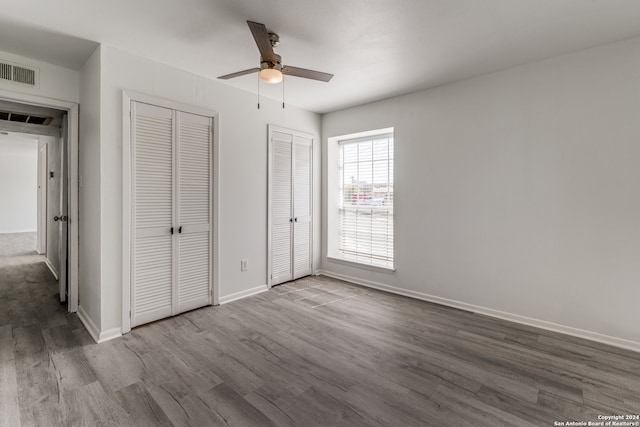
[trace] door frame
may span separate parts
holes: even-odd
[[[314,187],[314,180],[315,136],[310,133],[296,130],[274,125],[268,124],[267,156],[268,160],[267,177],[267,275],[267,285],[269,289],[273,287],[272,280],[272,216],[272,178],[273,174],[272,169],[272,143],[273,131],[292,135],[292,158],[295,146],[293,137],[298,136],[311,139],[311,155],[310,172],[311,178],[310,182],[311,186],[310,193],[311,231],[310,253],[311,267],[312,274],[315,274],[313,259],[314,255],[313,251],[315,234],[314,231]],[[292,196],[294,191],[292,184]]]
[[[68,239],[69,243],[68,250],[68,311],[73,313],[78,311],[78,266],[79,254],[78,250],[79,244],[78,222],[79,218],[78,213],[79,176],[78,172],[79,114],[79,104],[77,103],[10,91],[11,90],[0,89],[0,99],[13,102],[62,110],[67,113],[68,121],[68,161],[69,167],[67,172],[68,182]]]
[[[133,204],[131,199],[132,167],[131,137],[132,101],[166,108],[204,116],[212,118],[213,124],[212,138],[211,189],[211,250],[212,256],[210,262],[212,290],[212,305],[219,305],[219,256],[218,243],[219,205],[218,201],[219,187],[219,115],[215,110],[190,105],[162,98],[131,91],[122,91],[122,139],[123,143],[122,152],[123,169],[122,184],[123,205],[122,218],[122,335],[131,331],[131,266],[132,224]]]
[[[38,156],[38,207],[37,252],[42,255],[46,253],[47,235],[47,187],[48,183],[47,174],[47,158],[48,148],[47,144],[42,144],[39,139]]]

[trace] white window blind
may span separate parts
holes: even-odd
[[[341,257],[347,260],[393,269],[393,148],[393,134],[385,134],[370,137],[339,141],[339,252]]]

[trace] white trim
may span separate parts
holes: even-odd
[[[346,265],[351,267],[358,268],[366,269],[372,271],[384,273],[389,274],[395,273],[396,269],[392,268],[384,267],[371,264],[364,263],[351,260],[327,256],[327,261]]]
[[[272,191],[272,128],[268,123],[267,128],[267,268],[266,285],[269,290],[272,286],[272,274],[273,272],[272,265],[272,203],[271,199]]]
[[[82,306],[79,306],[77,312],[79,318],[89,333],[96,343],[102,343],[122,336],[120,327],[114,328],[101,332],[99,330],[85,311]]]
[[[256,295],[269,290],[268,286],[266,285],[261,285],[247,290],[238,292],[228,295],[220,297],[219,302],[221,304],[225,304],[245,298]]]
[[[9,234],[26,233],[30,233],[37,232],[37,229],[21,229],[19,230],[4,230],[0,231],[0,234]]]
[[[640,352],[640,342],[633,341],[551,322],[510,313],[449,299],[430,295],[423,293],[404,289],[372,281],[357,278],[324,270],[319,270],[317,275],[323,275],[367,287],[391,293],[434,303],[480,314],[512,322],[535,327],[572,336],[589,340],[625,349],[637,352]]]
[[[110,340],[118,338],[122,336],[121,330],[120,326],[115,328],[110,329],[101,332],[98,340],[97,341],[99,344]]]
[[[68,193],[68,216],[69,256],[68,260],[69,268],[69,272],[67,278],[69,285],[68,303],[70,312],[76,312],[78,308],[79,302],[78,277],[79,277],[79,259],[78,255],[79,249],[79,220],[79,158],[78,154],[79,146],[79,105],[74,103],[68,111],[68,119],[69,143],[68,150],[69,166],[68,170],[70,191]]]
[[[58,279],[59,281],[59,275],[57,271],[53,265],[48,258],[45,257],[45,263],[57,281]]]
[[[131,160],[131,105],[133,101],[204,116],[212,119],[213,128],[212,137],[212,166],[211,177],[213,184],[211,199],[212,230],[211,234],[212,244],[212,269],[211,273],[212,287],[212,305],[218,305],[219,285],[219,253],[218,248],[219,206],[218,200],[219,188],[219,119],[217,111],[206,108],[184,104],[177,102],[136,92],[122,90],[122,139],[123,143],[122,152],[123,171],[122,178],[122,274],[122,325],[119,329],[123,335],[131,330],[131,248],[132,240],[131,220],[133,206],[131,202],[131,175],[132,169]]]
[[[131,284],[130,280],[131,268],[131,162],[131,99],[127,93],[123,91],[122,98],[122,112],[123,116],[122,125],[123,132],[122,139],[122,160],[123,164],[122,185],[122,202],[123,206],[122,215],[122,321],[122,333],[128,333],[131,329],[131,293],[130,288]]]
[[[210,174],[213,181],[211,199],[211,206],[212,224],[211,222],[212,231],[211,238],[213,239],[212,246],[212,260],[211,269],[212,291],[212,305],[219,305],[219,251],[218,247],[219,225],[219,186],[220,178],[219,145],[219,117],[216,113],[212,118],[213,134],[213,145],[211,154],[212,158],[211,166],[213,169]]]
[[[78,311],[78,248],[79,244],[78,221],[78,194],[79,190],[78,183],[78,154],[79,108],[78,103],[53,99],[34,95],[19,93],[4,89],[0,89],[0,99],[26,104],[58,109],[67,112],[69,136],[68,140],[69,162],[68,175],[69,179],[68,204],[68,236],[69,240],[68,255],[68,263],[69,269],[67,278],[68,282],[68,312],[74,312]]]
[[[387,134],[394,135],[394,127],[387,127],[389,128],[384,128],[353,133],[349,134],[336,136],[332,137],[328,137],[328,140],[339,142],[351,139],[357,139],[361,138],[364,140],[371,137],[375,137]]]
[[[133,91],[123,90],[123,105],[128,99],[129,103],[133,101],[174,110],[176,110],[207,117],[215,117],[218,115],[217,111],[207,108],[182,103],[168,99],[149,95]]]
[[[394,137],[393,128],[389,128],[391,131],[387,133],[381,132],[383,133],[375,133],[368,136],[348,137],[350,138],[339,137],[337,140],[338,145],[346,145],[356,143],[374,141],[380,140],[389,139]],[[370,134],[370,132],[366,132],[366,134]]]

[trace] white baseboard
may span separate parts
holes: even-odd
[[[268,286],[266,285],[261,285],[247,290],[220,297],[219,300],[219,304],[224,304],[241,299],[258,294],[264,292],[268,290]]]
[[[438,297],[415,291],[408,290],[372,281],[357,278],[324,270],[318,270],[316,275],[322,275],[383,291],[468,311],[500,319],[577,337],[637,352],[640,352],[640,342],[638,342],[559,324],[543,320],[528,317],[484,307],[445,298]]]
[[[48,258],[45,257],[45,263],[57,281],[58,279],[59,281],[59,275],[57,271]]]
[[[109,330],[101,332],[99,330],[85,311],[82,306],[79,306],[77,313],[81,321],[96,343],[101,343],[121,336],[121,328],[113,328]]]
[[[79,306],[78,309],[77,314],[79,318],[83,324],[94,340],[94,341],[99,342],[99,331],[82,306]]]
[[[28,233],[33,233],[37,232],[37,229],[20,229],[16,230],[0,230],[0,234],[9,234]]]
[[[114,328],[104,331],[100,332],[98,343],[102,343],[110,340],[118,338],[122,336],[122,332],[120,327],[116,327],[118,328]]]

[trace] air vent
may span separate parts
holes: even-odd
[[[13,79],[13,75],[12,70],[13,72],[13,66],[9,64],[0,62],[0,78],[5,80],[9,80],[12,81]]]
[[[17,64],[2,60],[0,60],[0,82],[10,82],[33,87],[37,87],[38,85],[39,70],[38,69]]]
[[[0,111],[0,120],[5,120],[15,122],[32,124],[37,125],[42,125],[46,126],[52,121],[53,117],[46,117],[30,115],[22,113],[15,113],[4,111]]]

